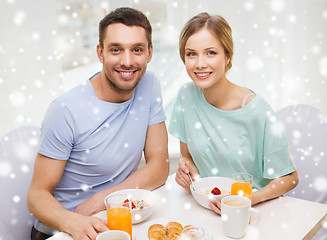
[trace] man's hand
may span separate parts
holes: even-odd
[[[106,220],[92,216],[84,216],[80,214],[74,214],[66,223],[65,229],[63,231],[67,232],[68,233],[72,236],[74,240],[95,240],[97,236],[100,232],[108,231],[110,229],[107,227],[107,223]]]
[[[102,191],[95,194],[84,201],[79,205],[78,205],[74,211],[74,212],[87,216],[91,216],[97,213],[106,209],[104,202],[105,197],[108,195],[107,193]]]

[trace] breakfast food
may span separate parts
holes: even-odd
[[[184,228],[189,227],[194,225],[187,225],[183,228],[183,227],[180,223],[176,222],[169,222],[165,225],[167,226],[163,226],[162,224],[155,224],[151,225],[148,229],[148,234],[149,240],[178,240],[182,231]]]
[[[180,223],[176,222],[170,222],[166,224],[167,234],[168,239],[173,240],[178,239],[178,238],[181,233],[183,229],[183,227]]]
[[[216,187],[215,188],[211,190],[211,193],[214,195],[220,195],[221,193],[220,189]]]
[[[208,189],[201,192],[202,194],[209,195],[209,194],[216,195],[226,195],[230,194],[230,191],[222,189],[217,188],[219,187],[215,187],[212,189]]]
[[[134,209],[141,209],[145,207],[146,207],[151,205],[143,200],[131,200],[131,207],[132,211]],[[127,204],[128,205],[130,200],[128,199],[127,198],[124,202],[124,204]]]
[[[166,234],[166,227],[162,226],[164,225],[158,224],[154,224],[150,226],[148,230],[148,236],[150,240],[162,240]]]

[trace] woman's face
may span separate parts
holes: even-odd
[[[220,43],[218,39],[212,32],[205,28],[201,29],[201,30],[190,36],[186,43],[185,48],[185,63],[186,69],[188,74],[196,85],[201,89],[207,89],[212,87],[225,80],[225,68],[229,60],[225,53],[224,49]]]

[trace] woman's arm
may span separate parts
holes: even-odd
[[[286,193],[297,186],[299,180],[298,176],[297,171],[295,171],[287,175],[277,178],[273,180],[267,185],[261,189],[255,192],[253,192],[252,197],[252,205],[254,205],[261,202],[275,198],[276,198]]]
[[[273,180],[267,185],[261,189],[257,191],[252,193],[252,205],[275,198],[276,198],[286,193],[297,186],[299,180],[298,177],[297,171],[295,171],[287,175],[277,178]],[[215,199],[215,203],[209,203],[209,205],[213,211],[219,214],[221,214],[221,204],[220,200]]]
[[[193,160],[189,152],[185,143],[181,142],[180,143],[180,149],[183,159],[184,160],[180,159],[178,164],[179,166],[178,170],[177,170],[175,179],[177,183],[187,191],[190,191],[189,185],[190,187],[191,182],[187,174],[189,172],[193,180],[197,179],[199,176],[199,172],[193,161]]]

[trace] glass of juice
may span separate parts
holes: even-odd
[[[231,188],[231,195],[238,195],[246,197],[252,200],[252,189],[253,177],[251,174],[245,173],[234,173],[231,178],[235,181],[232,185]]]
[[[108,195],[105,199],[105,203],[107,211],[107,218],[108,226],[110,230],[121,230],[127,232],[130,236],[132,240],[132,223],[131,204],[131,200],[130,200],[128,195],[122,194],[114,194],[112,195]]]

